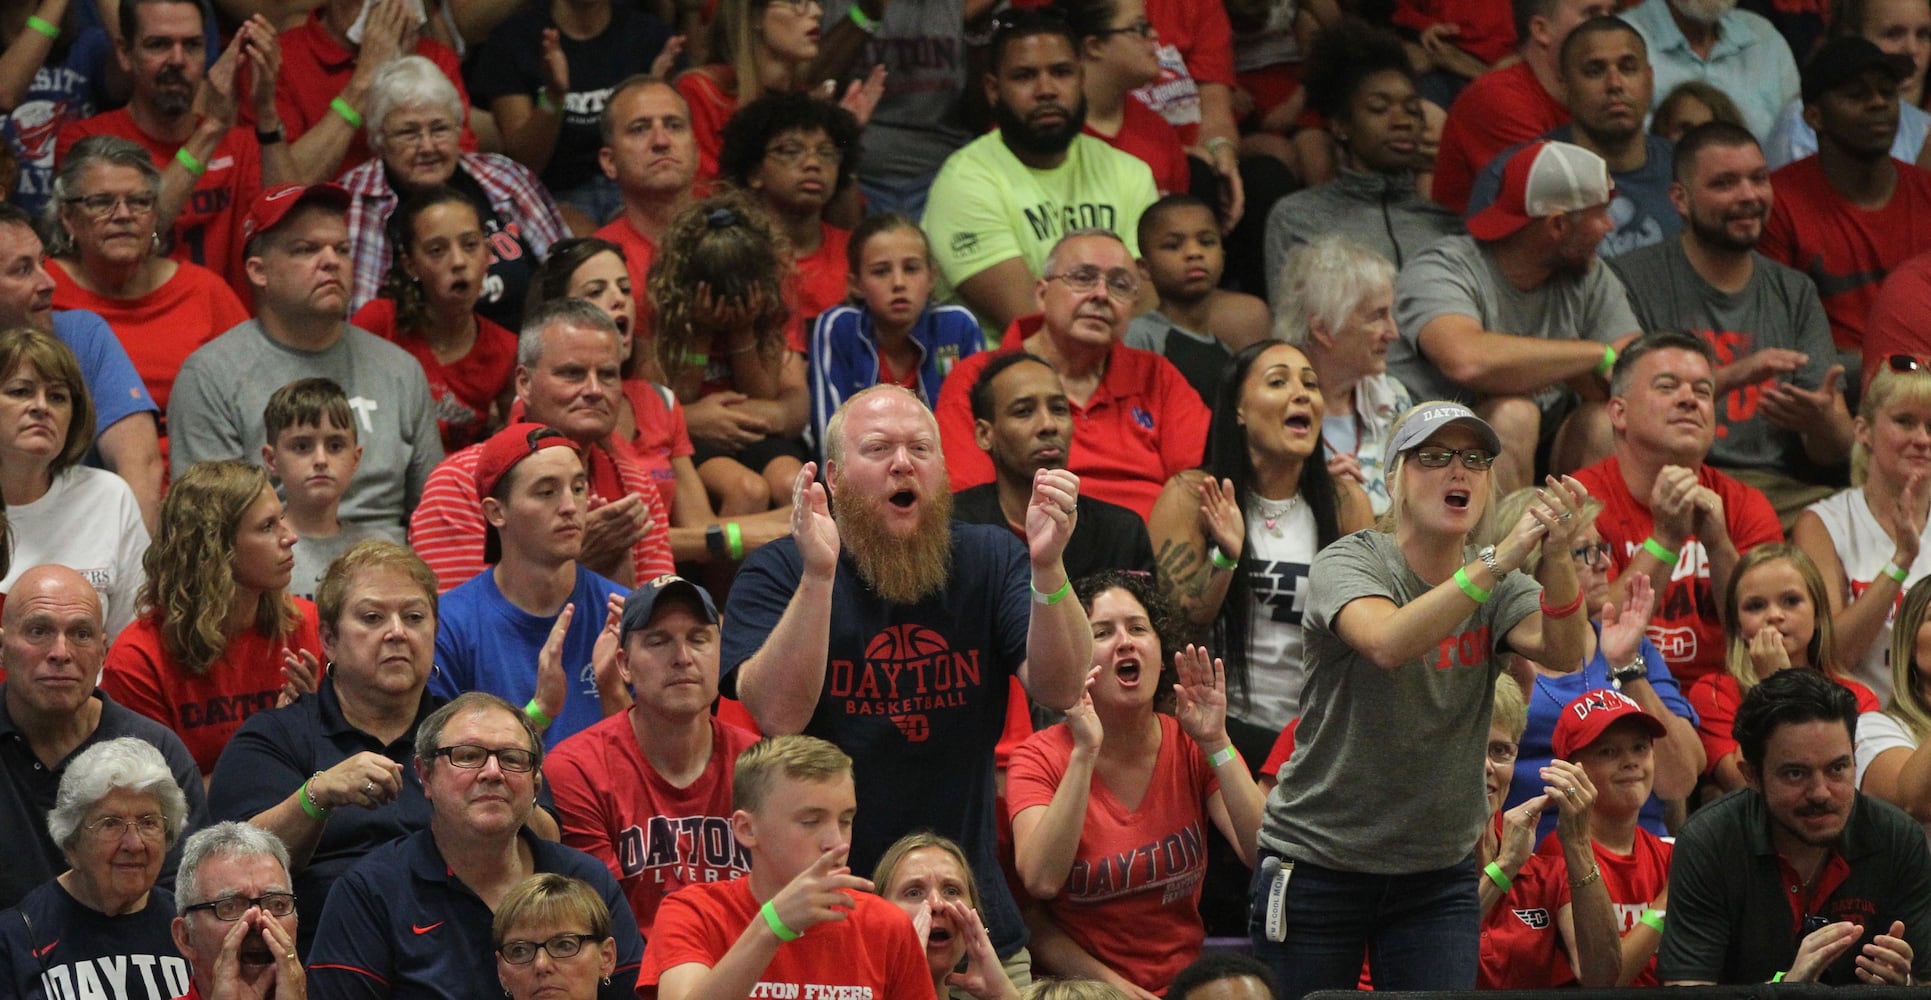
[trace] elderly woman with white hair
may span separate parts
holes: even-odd
[[[1392,315],[1395,268],[1377,252],[1343,236],[1331,235],[1294,247],[1285,257],[1275,307],[1275,336],[1301,348],[1317,372],[1327,411],[1321,426],[1330,473],[1358,484],[1367,494],[1377,517],[1387,510],[1391,499],[1385,482],[1383,449],[1397,418],[1413,405],[1407,389],[1386,372],[1386,354],[1398,331]]]
[[[389,230],[388,223],[403,196],[445,184],[469,196],[478,208],[491,253],[476,311],[492,322],[513,329],[520,327],[526,292],[535,268],[551,245],[568,234],[556,202],[529,169],[499,154],[462,152],[459,143],[464,118],[462,101],[455,87],[433,62],[419,55],[398,59],[377,73],[369,94],[368,140],[376,158],[346,173],[339,181],[353,196],[348,221],[354,273],[350,310],[357,310],[377,295],[394,261],[393,248],[400,242]]]
[[[103,967],[127,970],[121,996],[162,1000],[186,992],[189,971],[172,938],[170,928],[177,911],[175,896],[155,884],[188,819],[188,800],[159,750],[137,737],[121,737],[94,744],[69,762],[47,822],[51,835],[64,852],[70,869],[27,895],[16,908],[0,914],[0,995],[38,1000],[49,995],[81,996]]]

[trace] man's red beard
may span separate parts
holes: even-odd
[[[833,511],[843,550],[850,554],[863,580],[878,594],[894,604],[911,605],[942,591],[949,577],[951,562],[950,525],[953,501],[946,476],[941,470],[934,495],[922,496],[919,521],[911,537],[895,537],[886,526],[886,509],[891,503],[884,497],[867,495],[849,487],[841,470],[834,480],[835,507]]]

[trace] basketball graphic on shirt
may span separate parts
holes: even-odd
[[[873,637],[866,650],[866,658],[871,661],[902,662],[931,657],[949,650],[950,646],[940,634],[929,628],[913,624],[889,626]]]

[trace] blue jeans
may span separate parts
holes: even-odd
[[[858,182],[866,203],[866,215],[873,215],[895,212],[905,215],[916,223],[920,221],[926,206],[929,189],[936,176],[935,172],[917,177],[859,177]]]
[[[1249,929],[1255,957],[1269,964],[1281,987],[1280,1000],[1296,1000],[1314,990],[1355,988],[1365,954],[1376,990],[1465,990],[1474,988],[1478,971],[1480,918],[1473,856],[1447,869],[1406,875],[1378,875],[1339,871],[1304,862],[1296,863],[1285,893],[1285,941],[1268,941],[1265,926],[1270,887],[1265,865],[1257,867],[1253,880]],[[1261,858],[1279,856],[1263,848]]]

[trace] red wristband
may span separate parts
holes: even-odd
[[[1568,617],[1581,609],[1584,598],[1579,587],[1578,594],[1568,603],[1559,607],[1551,607],[1546,601],[1546,590],[1539,600],[1541,611],[1545,617],[1559,619]]]

